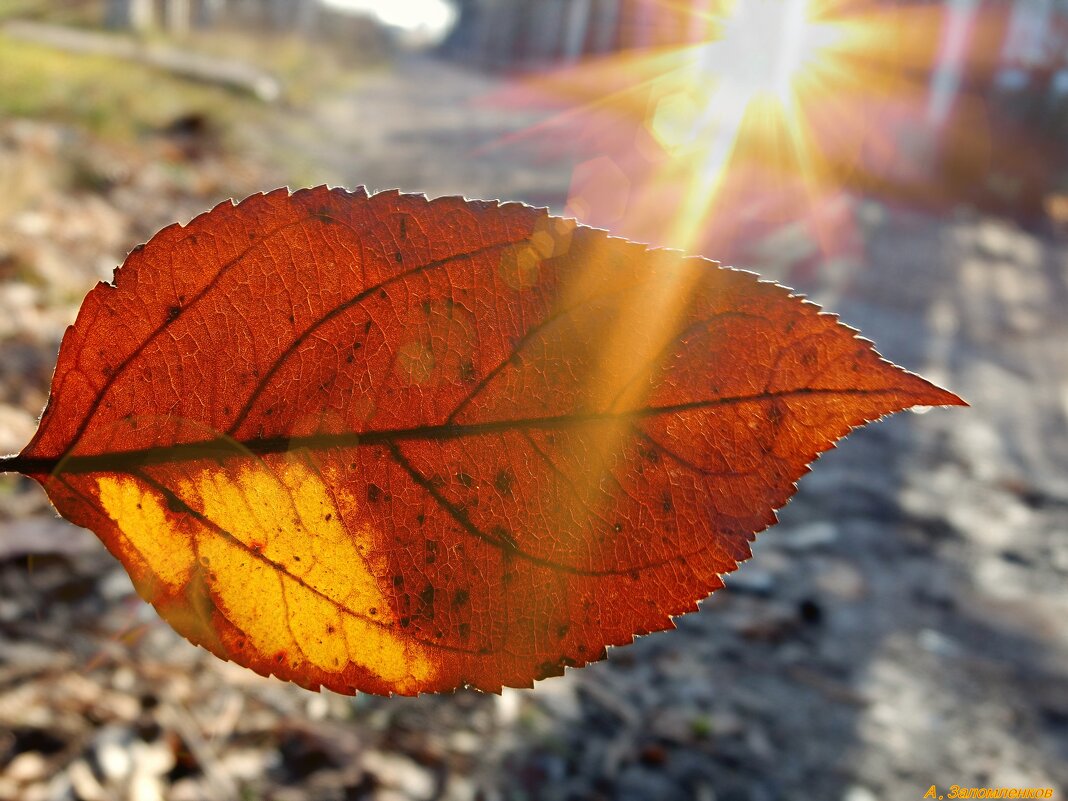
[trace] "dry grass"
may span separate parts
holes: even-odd
[[[159,129],[180,116],[192,113],[202,114],[213,120],[224,132],[238,115],[254,115],[261,110],[258,102],[224,89],[179,79],[153,69],[106,57],[65,53],[49,47],[18,41],[0,34],[0,116],[42,119],[83,127],[98,136],[119,141],[134,141],[147,132]]]

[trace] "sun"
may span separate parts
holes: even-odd
[[[723,7],[720,14],[706,17],[710,39],[679,51],[679,66],[661,74],[653,84],[646,127],[654,140],[676,162],[686,161],[684,196],[673,222],[669,238],[685,247],[693,246],[711,205],[740,145],[751,151],[758,148],[765,163],[776,164],[788,160],[800,173],[812,168],[811,139],[804,113],[807,101],[833,69],[833,50],[844,40],[844,26],[821,18],[813,0],[737,0]]]
[[[503,101],[555,108],[557,113],[490,146],[528,137],[558,143],[558,153],[578,152],[565,214],[643,242],[717,256],[729,256],[755,206],[775,206],[779,218],[803,214],[858,178],[863,186],[901,167],[901,129],[912,127],[922,92],[909,75],[923,74],[926,54],[939,21],[923,8],[846,4],[839,0],[662,0],[657,5],[682,20],[686,43],[626,50],[525,79],[519,87],[512,83]]]
[[[618,53],[526,81],[534,96],[566,101],[566,110],[525,133],[569,143],[578,142],[592,154],[574,168],[565,215],[646,243],[722,258],[725,237],[741,238],[746,210],[733,202],[739,184],[758,197],[775,181],[791,182],[815,193],[822,169],[824,141],[817,134],[811,118],[824,114],[836,126],[842,121],[824,101],[835,97],[844,80],[853,75],[843,56],[857,23],[833,17],[824,0],[713,0],[695,12],[696,3],[681,1],[671,8],[684,17],[692,38],[687,44]],[[642,315],[630,314],[631,324],[605,336],[612,344],[606,365],[623,358],[640,360],[649,325],[670,326],[685,309],[690,292],[684,281],[668,281],[643,296]],[[648,326],[632,324],[640,317]]]

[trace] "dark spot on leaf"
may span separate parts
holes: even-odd
[[[773,426],[777,426],[781,422],[785,415],[784,403],[778,399],[773,399],[768,409],[768,420]]]
[[[369,501],[373,503],[378,501],[381,496],[381,490],[375,483],[369,483],[367,487],[367,497]]]
[[[458,608],[468,603],[469,599],[469,594],[468,590],[461,588],[454,592],[452,600],[452,608]]]
[[[432,607],[434,603],[435,593],[435,589],[433,585],[429,584],[424,587],[424,588],[419,597],[421,604],[425,607]]]
[[[500,495],[511,495],[514,482],[514,477],[509,471],[502,469],[497,472],[494,482],[494,486]]]
[[[460,376],[462,381],[467,382],[473,381],[478,377],[472,360],[468,358],[461,359],[460,368]]]
[[[175,320],[180,315],[182,310],[180,306],[170,306],[167,313],[169,323],[170,322]]]
[[[456,478],[463,487],[468,488],[473,486],[474,481],[473,477],[464,471],[461,471],[456,474]]]

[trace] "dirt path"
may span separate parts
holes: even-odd
[[[272,145],[298,155],[312,179],[350,187],[362,184],[377,190],[396,188],[435,196],[460,194],[472,198],[514,199],[561,209],[570,179],[571,160],[546,153],[546,143],[535,138],[516,143],[509,139],[544,118],[544,112],[506,107],[500,99],[501,81],[442,62],[415,58],[398,62],[397,68],[368,73],[358,88],[324,97],[307,112],[286,114],[272,133]]]

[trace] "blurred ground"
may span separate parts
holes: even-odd
[[[0,800],[191,799],[703,799],[707,801],[860,801],[920,799],[931,785],[1046,787],[1068,792],[1068,338],[1068,242],[1048,223],[1031,229],[964,209],[937,216],[843,193],[834,212],[852,221],[853,241],[836,259],[813,262],[809,230],[799,223],[762,232],[745,266],[804,290],[876,341],[884,355],[962,394],[972,409],[901,415],[858,432],[822,460],[728,586],[672,631],[643,638],[600,664],[541,682],[531,691],[400,699],[312,694],[220,662],[177,637],[134,593],[124,572],[90,533],[55,520],[41,490],[21,478],[0,478]],[[84,292],[162,225],[189,218],[219,201],[282,184],[316,182],[525,200],[563,210],[574,160],[535,138],[493,147],[536,120],[533,113],[488,104],[495,81],[424,59],[362,70],[354,80],[268,111],[210,89],[165,109],[132,100],[121,130],[65,103],[13,109],[9,82],[0,133],[0,447],[14,452],[28,440],[43,405],[60,338]],[[0,61],[14,52],[0,39]]]

